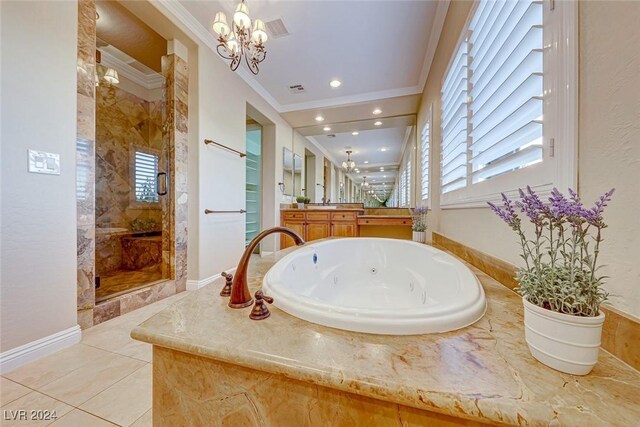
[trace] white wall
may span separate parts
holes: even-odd
[[[0,310],[2,332],[0,344],[2,352],[76,326],[76,210],[75,187],[77,3],[73,2],[41,2],[1,1],[1,59],[2,126],[1,133],[1,257]],[[27,173],[27,148],[61,154],[61,175],[57,176]]]
[[[198,260],[198,270],[189,272],[189,280],[202,280],[236,266],[244,249],[245,218],[241,214],[222,214],[204,215],[204,209],[221,210],[236,210],[245,208],[245,161],[236,155],[212,146],[205,146],[202,142],[206,137],[240,151],[245,151],[246,110],[247,102],[274,124],[274,130],[265,129],[264,136],[265,144],[275,144],[274,150],[265,148],[263,162],[264,168],[275,168],[276,173],[263,180],[264,195],[271,193],[276,200],[265,202],[262,227],[267,228],[279,224],[279,203],[285,200],[276,189],[282,167],[282,151],[284,147],[292,148],[292,129],[287,122],[220,59],[218,55],[205,46],[198,48],[198,92],[199,98],[198,107],[199,127],[193,131],[199,134],[197,146],[189,148],[197,151],[199,189],[190,187],[190,195],[198,194],[198,204],[190,204],[189,211],[198,210],[190,218],[198,217],[198,234],[189,233],[190,246],[189,263],[195,256]],[[262,246],[264,251],[273,251],[278,239],[271,239]],[[263,178],[270,175],[264,173]]]
[[[601,272],[608,276],[606,287],[611,294],[610,303],[621,310],[640,317],[640,211],[640,200],[638,186],[640,178],[640,50],[634,44],[640,37],[640,2],[617,2],[589,1],[579,3],[580,64],[579,103],[579,191],[584,200],[590,202],[613,186],[617,191],[605,217],[609,226],[605,231],[605,237],[600,256],[605,267]],[[469,10],[470,2],[451,2],[447,17],[422,98],[418,119],[418,129],[422,129],[429,106],[433,105],[431,168],[431,205],[434,209],[430,218],[430,227],[457,241],[515,264],[520,264],[518,245],[511,231],[487,209],[439,209],[440,108],[439,93],[441,80]]]

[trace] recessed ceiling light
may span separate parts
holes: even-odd
[[[381,126],[382,124],[382,122],[381,121],[377,121],[373,124],[376,126]]]
[[[315,120],[319,122],[321,122],[325,120],[323,116],[319,115],[315,117]]]
[[[382,148],[379,150],[383,152],[387,151],[387,148]]]
[[[358,174],[361,172],[358,170],[356,170],[356,173]]]
[[[388,176],[384,175],[383,174],[383,178],[386,178]],[[384,184],[386,184],[385,182]]]
[[[377,109],[374,109],[372,113],[375,115],[378,115],[382,113],[382,112],[379,108],[375,108]]]
[[[365,161],[362,163],[367,164],[369,163],[369,161]]]
[[[355,136],[359,135],[359,132],[358,131],[354,131],[353,130],[352,135]]]
[[[331,131],[331,128],[328,126],[326,126],[322,129],[325,131]]]
[[[341,82],[338,80],[333,80],[330,82],[330,86],[333,88],[339,88],[337,87],[341,86]]]
[[[382,171],[384,171],[384,167],[380,167],[380,171],[384,172]]]

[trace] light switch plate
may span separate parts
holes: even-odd
[[[32,173],[36,173],[56,175],[60,175],[60,155],[56,153],[50,153],[42,151],[28,149],[28,158],[29,166],[28,171]]]

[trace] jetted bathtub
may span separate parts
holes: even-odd
[[[407,335],[444,332],[466,327],[478,321],[485,314],[486,302],[483,289],[476,277],[463,263],[447,253],[426,245],[404,240],[378,238],[343,238],[309,243],[282,258],[264,275],[263,293],[274,298],[274,305],[287,313],[310,322],[345,330],[378,334]]]

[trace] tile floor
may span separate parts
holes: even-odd
[[[50,425],[56,427],[151,426],[152,382],[151,370],[152,354],[150,345],[132,339],[129,335],[131,329],[140,323],[188,294],[184,292],[103,323],[84,331],[81,343],[0,376],[0,425],[21,427]],[[17,421],[5,420],[7,414],[21,409],[55,411],[58,419],[47,421]]]

